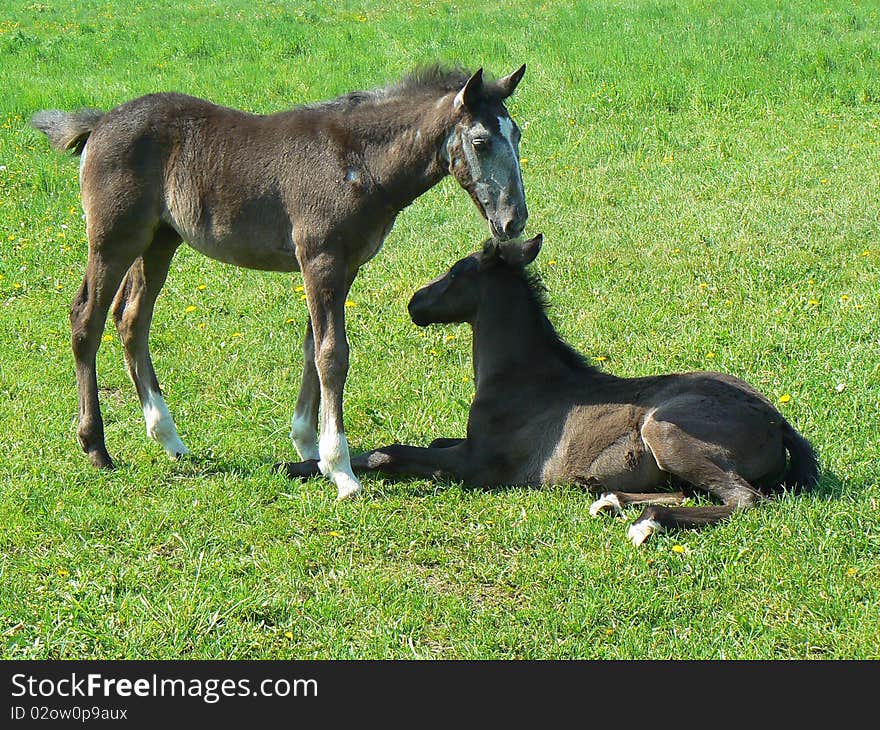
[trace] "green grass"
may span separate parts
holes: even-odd
[[[4,658],[880,658],[880,206],[880,13],[875,3],[745,2],[438,2],[284,3],[265,0],[41,3],[7,0],[0,24],[0,166],[0,652]],[[575,487],[467,492],[454,484],[366,478],[364,499],[336,505],[333,485],[319,479],[294,484],[272,472],[271,463],[294,455],[286,433],[299,382],[305,307],[295,289],[301,278],[233,269],[181,248],[159,303],[152,335],[153,354],[170,408],[196,460],[171,464],[145,431],[115,338],[98,352],[108,447],[121,468],[111,474],[93,472],[74,440],[76,395],[66,316],[87,256],[74,160],[55,154],[26,121],[37,108],[109,107],[149,91],[178,90],[256,112],[272,111],[395,80],[417,64],[440,59],[503,75],[526,61],[529,69],[509,108],[524,130],[522,152],[532,231],[546,234],[539,266],[551,294],[553,320],[570,343],[621,376],[712,368],[742,376],[769,396],[813,443],[821,456],[823,477],[816,493],[783,498],[705,531],[664,534],[635,551],[625,538],[625,521],[588,517],[589,495]],[[363,269],[352,290],[348,324],[352,355],[346,398],[347,433],[355,449],[462,434],[472,393],[469,334],[465,327],[418,330],[405,315],[409,294],[482,241],[486,228],[467,196],[449,178],[402,213],[381,254]]]

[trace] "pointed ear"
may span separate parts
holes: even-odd
[[[521,267],[525,267],[534,261],[538,254],[541,248],[543,240],[543,235],[539,233],[534,238],[521,242],[510,242],[498,245],[498,256],[510,266]]]
[[[461,108],[473,108],[479,99],[481,95],[483,87],[483,69],[481,67],[471,76],[455,97],[453,107],[454,111],[458,112]]]
[[[498,256],[500,251],[499,243],[496,238],[492,237],[484,241],[482,253],[483,259],[486,260]]]
[[[505,99],[512,95],[523,77],[527,66],[524,63],[519,69],[509,75],[497,80],[494,84],[501,90],[501,99]]]

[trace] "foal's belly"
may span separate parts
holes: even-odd
[[[240,267],[270,271],[289,272],[299,269],[294,243],[293,227],[280,202],[269,198],[246,200],[240,205],[223,205],[216,202],[203,200],[192,190],[186,195],[166,195],[166,209],[162,216],[163,222],[173,227],[192,248],[213,259]]]
[[[612,414],[584,414],[575,409],[569,416],[560,441],[553,453],[544,464],[541,481],[546,484],[581,483],[596,489],[633,492],[646,491],[663,484],[666,477],[642,439],[632,412],[627,409],[620,409]]]
[[[182,233],[185,241],[193,248],[212,259],[240,267],[268,271],[284,272],[299,271],[299,265],[294,252],[293,246],[273,245],[271,241],[251,240],[242,240],[234,238],[217,239],[196,234],[186,235]]]
[[[638,432],[634,431],[622,436],[602,450],[587,467],[585,483],[594,483],[604,489],[627,492],[645,491],[658,486],[664,481],[664,475],[653,456],[645,446]]]

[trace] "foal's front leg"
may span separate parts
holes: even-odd
[[[354,275],[349,273],[345,260],[324,254],[300,263],[301,267],[314,339],[314,357],[320,388],[321,419],[318,449],[320,471],[337,486],[339,500],[352,497],[362,489],[352,470],[347,439],[344,432],[343,409],[343,392],[349,365],[349,348],[346,337],[344,303]]]
[[[438,447],[419,447],[400,444],[389,445],[351,458],[351,466],[357,473],[377,472],[395,475],[460,481],[471,484],[475,482],[475,475],[472,462],[468,458],[464,439],[457,439],[457,444]],[[297,463],[278,465],[291,478],[306,478],[316,476],[320,473],[317,460],[308,460]]]
[[[317,427],[320,397],[320,383],[315,363],[315,353],[314,338],[311,319],[309,318],[303,343],[303,368],[300,389],[294,413],[292,419],[290,436],[301,460],[317,460],[319,456],[317,433]]]

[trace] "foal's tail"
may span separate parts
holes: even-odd
[[[52,147],[59,151],[71,150],[77,155],[81,154],[89,136],[99,121],[105,115],[102,111],[91,109],[85,109],[74,113],[68,113],[55,110],[45,110],[35,113],[30,120],[31,126],[42,132],[47,136]]]
[[[818,484],[819,466],[816,453],[809,441],[790,425],[786,422],[783,437],[783,442],[789,453],[789,466],[783,481],[788,487],[801,490],[809,490]]]

